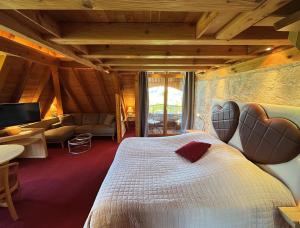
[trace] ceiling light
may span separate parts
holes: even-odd
[[[268,47],[264,50],[267,51],[273,50],[272,49],[272,47]]]

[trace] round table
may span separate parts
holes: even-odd
[[[10,144],[6,145],[0,145],[0,165],[6,163],[22,154],[24,150],[24,146],[15,144]]]

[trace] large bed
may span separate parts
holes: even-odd
[[[209,134],[204,133],[193,133],[176,136],[155,138],[127,138],[119,146],[116,156],[100,189],[86,222],[85,227],[186,227],[284,227],[288,226],[279,213],[278,206],[295,206],[296,203],[292,193],[286,185],[278,179],[266,172],[248,159],[239,150]],[[173,152],[190,141],[200,141],[212,144],[208,152],[197,162],[191,163]]]

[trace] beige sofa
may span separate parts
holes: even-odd
[[[90,133],[96,136],[110,136],[114,139],[116,131],[115,122],[115,118],[114,114],[98,113],[75,113],[64,115],[58,118],[57,117],[43,120],[39,122],[28,124],[23,127],[36,128],[45,128],[45,136],[47,143],[60,143],[64,148],[64,142],[69,139],[78,134],[86,133]]]
[[[95,136],[111,136],[114,140],[114,138],[116,131],[115,118],[114,114],[106,113],[71,113],[73,114],[68,114],[61,117],[60,118],[60,122],[63,127],[69,126],[70,127],[74,127],[74,134],[90,133],[94,135]]]

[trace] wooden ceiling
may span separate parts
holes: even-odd
[[[63,56],[60,60],[69,62],[57,63],[63,66],[77,66],[74,62],[79,63],[78,67],[87,67],[106,72],[111,71],[139,71],[143,70],[184,71],[200,71],[212,69],[255,57],[272,49],[288,47],[293,44],[287,39],[292,27],[297,27],[300,7],[299,0],[188,0],[166,0],[162,1],[152,0],[107,0],[45,0],[41,1],[31,0],[0,1],[0,30],[10,33]]]
[[[18,57],[0,54],[0,103],[37,102],[39,102],[42,117],[49,117],[53,115],[59,115],[65,113],[77,113],[111,113],[115,112],[115,93],[119,93],[124,100],[124,104],[126,111],[129,106],[134,109],[135,105],[135,75],[130,72],[125,72],[118,75],[114,74],[104,74],[93,69],[84,69],[60,68],[26,60]]]

